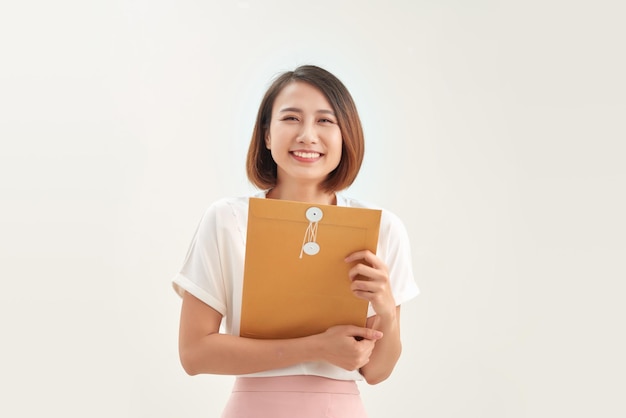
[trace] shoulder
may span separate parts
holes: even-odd
[[[255,197],[260,198],[265,197],[265,191],[258,191],[248,195],[244,195],[229,197],[224,197],[217,200],[210,204],[206,210],[204,215],[219,216],[236,216],[243,215],[247,216],[249,201],[250,197]]]
[[[207,207],[206,212],[207,213],[219,215],[222,214],[226,214],[247,209],[249,196],[238,196],[236,197],[225,197],[217,200],[213,202]]]
[[[235,197],[227,197],[221,198],[211,203],[204,211],[201,221],[201,228],[204,229],[208,228],[218,230],[230,229],[234,227],[240,229],[247,221],[249,196],[237,196]]]

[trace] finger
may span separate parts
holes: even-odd
[[[390,292],[389,288],[379,282],[355,280],[351,284],[350,291],[358,298],[366,300],[372,304],[374,309],[378,312],[380,309],[387,311],[391,305],[395,306],[395,302],[393,296]]]
[[[382,271],[364,264],[357,264],[349,270],[348,275],[351,280],[354,280],[361,276],[367,279],[375,279],[384,277]]]
[[[383,333],[374,329],[352,326],[347,330],[348,335],[352,336],[352,337],[370,340],[378,340],[383,337]]]
[[[371,282],[367,281],[360,280],[356,280],[354,281],[353,281],[350,287],[353,292],[373,293],[380,289],[379,288],[379,287],[372,285]]]
[[[360,260],[362,260],[371,266],[381,266],[382,262],[375,254],[368,250],[361,250],[348,255],[345,259],[346,262],[349,263]]]
[[[353,295],[358,298],[361,299],[365,300],[373,304],[378,302],[381,298],[381,296],[375,292],[374,291],[364,290],[352,289]]]
[[[373,293],[364,291],[353,291],[354,296],[360,299],[364,300],[368,302],[373,303],[373,302],[375,298]]]

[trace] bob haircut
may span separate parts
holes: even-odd
[[[348,90],[340,80],[328,71],[313,65],[298,66],[294,71],[284,72],[277,77],[268,89],[260,104],[247,156],[246,168],[248,179],[257,187],[261,189],[270,189],[277,185],[277,166],[265,144],[265,140],[270,124],[274,102],[276,98],[283,88],[294,82],[302,82],[307,83],[320,90],[330,103],[337,118],[338,125],[342,136],[342,152],[339,164],[320,185],[327,192],[340,191],[350,186],[356,178],[362,164],[364,153],[364,137],[361,122],[355,104]]]

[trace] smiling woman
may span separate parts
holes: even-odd
[[[329,131],[336,133],[339,129],[341,148],[340,162],[320,184],[321,188],[329,192],[343,190],[352,184],[360,169],[364,154],[364,143],[363,132],[356,106],[350,94],[341,81],[326,71],[316,66],[301,66],[296,71],[284,73],[275,80],[266,93],[260,105],[247,157],[247,174],[251,181],[261,189],[275,188],[277,180],[277,165],[268,144],[271,134],[272,124],[280,122],[281,118],[300,124],[301,128],[308,128],[303,121],[303,112],[308,110],[310,119],[316,121],[320,129],[312,133],[319,133],[325,125]],[[315,99],[315,103],[308,103],[308,99]],[[302,107],[296,106],[294,100],[298,101]]]
[[[277,166],[277,183],[268,194],[268,197],[277,198],[284,194],[297,194],[308,190],[317,192],[317,185],[325,180],[329,173],[336,169],[341,159],[342,151],[342,136],[332,107],[320,90],[305,82],[295,82],[286,86],[277,96],[273,106],[272,119],[266,134],[265,144]],[[334,196],[333,192],[327,192],[327,196],[311,196],[314,200],[321,199],[319,203],[333,204]],[[307,187],[308,183],[316,187]],[[284,190],[289,187],[295,190]],[[305,200],[303,196],[297,200]]]
[[[419,294],[412,271],[409,241],[403,223],[393,214],[383,209],[376,254],[367,250],[356,251],[345,258],[345,262],[352,265],[346,278],[354,296],[369,301],[369,310],[366,326],[336,325],[319,334],[287,339],[262,339],[244,338],[239,335],[248,208],[249,197],[224,198],[209,207],[199,225],[183,267],[174,280],[174,286],[183,299],[180,324],[179,349],[182,365],[189,374],[226,374],[239,376],[222,417],[320,417],[324,416],[365,417],[366,413],[355,381],[364,380],[371,384],[383,381],[392,373],[401,353],[400,328],[400,305]],[[348,90],[334,75],[317,66],[302,66],[277,78],[268,90],[260,105],[247,159],[248,178],[261,190],[255,197],[364,208],[371,206],[341,194],[356,178],[363,158],[364,140],[358,113]],[[226,333],[219,333],[223,320]]]

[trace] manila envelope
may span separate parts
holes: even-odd
[[[366,249],[376,252],[380,224],[381,210],[356,208],[259,198],[249,198],[249,205],[240,332],[240,336],[263,339],[295,338],[320,333],[334,325],[350,324],[365,327],[368,306],[368,302],[353,295],[350,289],[349,269],[356,263],[348,264],[344,260],[350,253]]]

